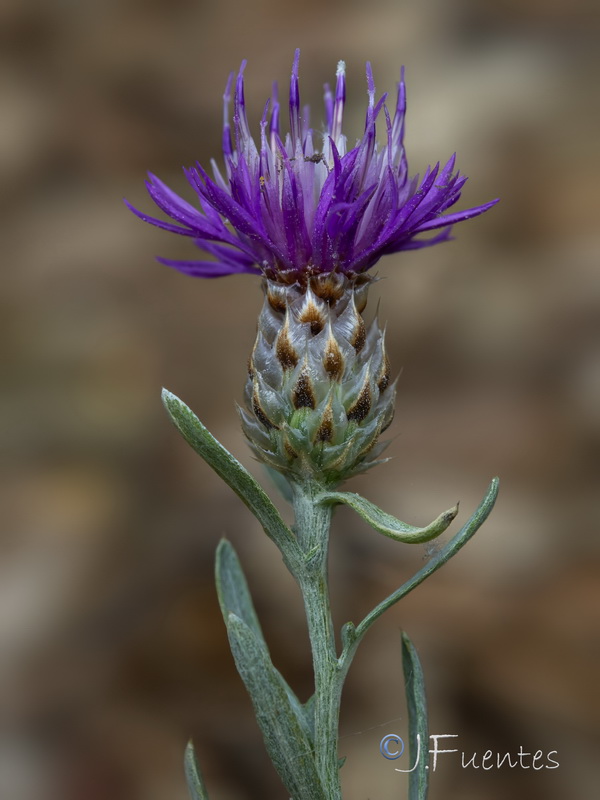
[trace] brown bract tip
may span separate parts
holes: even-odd
[[[323,418],[315,436],[315,442],[329,442],[333,437],[333,414],[330,406],[328,406],[323,415]]]
[[[377,384],[380,394],[387,388],[390,382],[391,368],[387,353],[384,353],[384,360],[382,365],[382,369]]]
[[[356,401],[347,412],[347,417],[349,421],[362,422],[370,412],[372,402],[371,391],[368,379],[368,377]]]
[[[268,429],[279,429],[268,417],[265,412],[262,408],[258,396],[257,388],[255,385],[255,388],[252,399],[252,405],[253,411],[258,420]]]
[[[302,323],[309,323],[311,332],[313,336],[318,335],[325,325],[326,319],[325,313],[310,300],[305,303],[298,316],[298,321]]]
[[[288,328],[287,323],[281,330],[277,337],[276,344],[276,355],[280,363],[284,370],[288,370],[293,368],[297,365],[299,358],[290,341],[288,334]]]
[[[310,284],[314,294],[330,306],[332,306],[344,295],[344,280],[338,275],[333,273],[323,275],[315,276],[311,279]]]
[[[357,314],[355,331],[350,342],[358,354],[361,351],[366,341],[366,327],[364,321],[361,316]]]
[[[333,380],[340,381],[344,371],[344,360],[343,355],[333,335],[330,335],[328,340],[323,359],[323,365],[329,377]]]
[[[309,408],[314,409],[316,404],[315,396],[310,377],[306,372],[302,372],[299,377],[293,392],[293,404],[296,409],[305,408]]]
[[[285,313],[286,307],[286,296],[284,287],[276,287],[273,283],[266,283],[266,287],[265,290],[268,302],[275,311],[281,313]]]

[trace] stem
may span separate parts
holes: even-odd
[[[328,588],[328,546],[332,508],[314,503],[314,496],[319,493],[320,487],[295,485],[294,490],[295,528],[298,541],[305,556],[302,566],[298,568],[296,576],[303,596],[313,659],[315,689],[314,712],[314,735],[315,763],[323,784],[328,800],[341,800],[338,757],[338,733],[340,706],[343,677],[339,668]]]
[[[315,764],[327,800],[341,800],[338,754],[338,734],[341,693],[345,678],[362,637],[378,617],[443,565],[465,545],[483,523],[492,510],[498,491],[498,479],[494,478],[481,504],[459,532],[415,575],[370,612],[358,626],[346,625],[342,633],[343,651],[338,660],[328,590],[328,549],[332,504],[317,501],[323,497],[322,487],[309,483],[303,485],[293,484],[293,503],[295,514],[295,532],[300,555],[288,561],[289,566],[299,584],[303,596],[313,657],[315,687],[314,708],[314,742]],[[414,649],[411,644],[407,652],[419,671],[419,681],[407,684],[411,693],[421,704],[418,711],[413,710],[411,716],[423,731],[426,721],[421,669]],[[419,788],[410,788],[411,795],[424,798],[427,784],[424,776],[419,776]]]

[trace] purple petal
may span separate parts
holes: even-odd
[[[326,131],[320,154],[314,131],[310,129],[308,106],[300,114],[299,50],[293,59],[289,99],[290,133],[281,133],[277,87],[274,83],[271,102],[267,101],[261,119],[258,146],[250,132],[246,107],[244,77],[247,62],[243,61],[237,74],[230,74],[223,96],[223,122],[222,145],[224,166],[212,161],[212,179],[201,165],[183,171],[197,198],[194,206],[150,173],[147,190],[155,205],[167,216],[168,222],[152,217],[125,203],[142,220],[170,232],[193,238],[197,246],[216,260],[196,261],[159,260],[188,274],[206,277],[245,272],[260,274],[263,269],[276,276],[278,270],[301,276],[308,268],[324,272],[338,270],[347,273],[369,269],[386,253],[429,247],[449,239],[452,225],[488,211],[497,201],[452,213],[447,213],[458,201],[467,178],[456,172],[454,155],[443,167],[428,168],[422,178],[410,177],[403,143],[406,106],[404,67],[397,85],[396,108],[392,119],[386,105],[386,94],[377,100],[371,63],[365,64],[368,96],[364,134],[348,151],[342,128],[346,89],[344,61],[338,63],[334,94],[326,83],[324,94]],[[376,139],[376,121],[383,108],[385,133],[383,144]],[[419,239],[420,234],[438,230],[435,236]],[[233,92],[233,126],[229,118]]]
[[[197,232],[168,223],[153,217],[142,212],[137,209],[124,198],[125,205],[139,218],[143,221],[155,226],[171,232],[186,236],[195,237]]]
[[[294,58],[290,83],[289,103],[290,129],[291,137],[293,142],[298,140],[300,133],[300,122],[299,118],[300,108],[299,85],[298,77],[300,50],[296,49]]]
[[[418,232],[435,229],[447,225],[452,225],[458,222],[466,220],[477,216],[483,213],[498,203],[500,198],[496,199],[485,204],[460,212],[439,217],[424,223],[417,228]]]
[[[165,265],[173,268],[189,276],[209,278],[221,277],[234,274],[248,273],[261,274],[259,269],[241,268],[237,269],[231,265],[227,265],[213,261],[174,260],[157,257],[156,260]]]

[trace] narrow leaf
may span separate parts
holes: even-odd
[[[315,732],[315,695],[314,692],[302,706],[302,708],[308,727],[308,734],[310,739],[314,744]]]
[[[284,499],[291,504],[293,501],[293,494],[291,486],[289,482],[285,476],[277,470],[265,464],[266,471]]]
[[[262,731],[267,751],[275,767],[291,797],[306,800],[328,800],[317,772],[311,743],[290,702],[285,682],[272,663],[265,645],[248,626],[236,615],[230,613],[227,626],[231,648],[238,670],[247,688],[254,706],[258,723]]]
[[[336,492],[327,492],[318,496],[317,502],[326,503],[342,503],[348,505],[378,532],[392,539],[406,543],[421,543],[429,541],[444,532],[456,516],[458,512],[458,504],[440,515],[426,527],[419,528],[403,522],[385,512],[377,506],[356,493]]]
[[[229,617],[232,613],[245,623],[268,653],[268,649],[251,597],[246,579],[237,555],[232,545],[228,540],[222,539],[217,549],[215,570],[217,591],[221,610],[227,626]],[[300,724],[312,743],[314,736],[312,720],[312,711],[306,711],[285,679],[280,675],[281,680],[285,688],[290,705]]]
[[[236,553],[231,543],[223,538],[217,547],[215,572],[218,597],[221,608],[226,623],[231,612],[241,619],[253,632],[259,641],[266,645],[257,615],[254,608],[244,573]]]
[[[402,633],[402,656],[409,725],[409,749],[410,765],[416,764],[416,768],[409,773],[409,789],[408,796],[409,800],[426,800],[428,791],[428,753],[429,741],[427,711],[423,672],[418,655],[407,634]]]
[[[274,541],[288,560],[294,557],[297,551],[295,539],[273,504],[264,491],[251,475],[230,452],[220,444],[204,426],[193,412],[178,398],[167,390],[163,388],[162,397],[163,403],[173,422],[185,439],[207,463],[238,495],[260,522],[268,536]]]
[[[353,622],[349,621],[342,626],[341,633],[342,646],[345,648],[351,646],[356,638],[356,630],[355,626]]]
[[[493,509],[498,494],[499,478],[494,478],[490,484],[487,493],[476,511],[461,529],[446,545],[430,558],[426,565],[420,570],[408,581],[384,600],[363,619],[356,629],[356,641],[351,647],[355,648],[360,638],[379,616],[405,596],[428,577],[440,568],[468,542],[487,518]]]
[[[192,800],[210,800],[200,771],[196,759],[193,743],[190,740],[186,746],[184,763],[186,779],[188,787]]]

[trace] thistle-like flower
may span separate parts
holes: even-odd
[[[172,221],[162,221],[130,207],[144,221],[194,240],[213,260],[158,260],[191,276],[216,277],[237,273],[262,274],[265,300],[249,365],[243,428],[257,456],[295,481],[315,480],[329,487],[373,463],[378,435],[392,422],[395,387],[390,381],[382,334],[376,320],[367,329],[362,316],[371,279],[367,271],[385,254],[431,246],[449,239],[452,225],[487,211],[497,200],[462,211],[445,214],[458,200],[466,178],[454,171],[455,155],[442,167],[428,168],[422,178],[409,176],[403,141],[406,97],[403,73],[397,87],[396,107],[393,119],[386,105],[387,94],[377,100],[371,66],[366,64],[368,103],[363,137],[349,150],[342,126],[345,97],[345,64],[338,63],[335,93],[325,84],[325,120],[320,134],[310,128],[308,107],[301,110],[298,77],[299,52],[295,53],[289,92],[289,132],[282,139],[277,85],[263,112],[258,145],[251,135],[244,105],[244,61],[235,81],[233,101],[233,138],[229,113],[234,76],[230,75],[224,95],[223,155],[226,174],[212,161],[212,177],[198,164],[184,172],[197,197],[198,206],[191,205],[151,174],[147,186],[151,198]],[[383,114],[385,129],[383,144],[376,140],[376,122]]]

